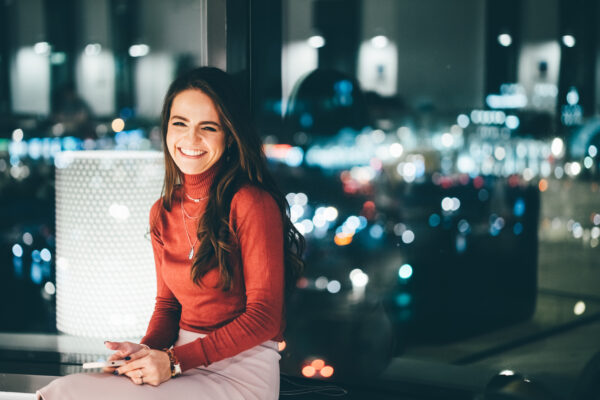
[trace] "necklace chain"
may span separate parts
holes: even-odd
[[[208,198],[209,197],[208,195],[200,198],[194,198],[189,195],[190,194],[185,193],[186,197],[191,200],[197,203]]]
[[[190,246],[190,252],[188,256],[188,259],[192,259],[194,255],[194,248],[198,241],[198,240],[197,236],[195,242],[194,241],[193,245],[188,232],[186,224],[185,217],[187,214],[183,206],[183,200],[184,199],[180,198],[180,203],[182,212],[182,216],[183,224],[187,239]],[[188,218],[192,219],[193,218],[188,216]]]

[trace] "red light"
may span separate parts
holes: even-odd
[[[477,176],[473,181],[473,184],[476,189],[480,189],[484,184],[484,180],[481,176]]]
[[[316,372],[315,368],[310,365],[308,365],[302,368],[302,375],[306,377],[312,377],[314,376]]]
[[[325,366],[325,362],[321,359],[315,359],[311,364],[311,366],[315,368],[315,370],[319,370],[323,368]]]
[[[333,367],[327,365],[322,367],[320,371],[320,375],[325,378],[328,378],[332,376],[334,372],[334,371]]]

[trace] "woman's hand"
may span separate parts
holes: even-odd
[[[158,350],[149,350],[144,348],[130,355],[131,359],[124,365],[116,369],[119,375],[126,375],[136,384],[149,384],[153,386],[157,386],[171,378],[171,369],[169,356],[166,352]]]
[[[106,341],[105,343],[106,347],[112,350],[117,351],[109,357],[107,361],[119,360],[128,357],[132,354],[142,349],[145,349],[145,347],[139,344],[131,342],[114,342]],[[105,367],[102,372],[110,373],[114,373],[115,367]]]

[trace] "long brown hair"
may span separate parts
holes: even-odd
[[[169,153],[166,138],[172,103],[175,97],[183,91],[190,89],[198,89],[211,98],[220,117],[220,123],[225,132],[227,149],[222,156],[227,158],[227,162],[222,162],[213,183],[205,212],[199,221],[197,233],[199,248],[194,257],[191,272],[191,279],[199,286],[204,275],[217,265],[219,269],[219,286],[225,291],[232,287],[232,280],[236,273],[230,257],[236,257],[237,239],[229,221],[230,206],[233,196],[242,185],[249,184],[256,186],[268,192],[274,199],[279,207],[283,224],[285,274],[286,288],[290,288],[303,270],[304,265],[301,257],[305,246],[304,238],[290,221],[288,204],[268,170],[261,142],[250,121],[247,108],[245,107],[230,75],[219,69],[211,67],[199,67],[178,77],[170,86],[164,100],[161,116],[161,128],[165,167],[165,178],[161,196],[163,207],[170,212],[176,187],[183,182],[183,175]]]

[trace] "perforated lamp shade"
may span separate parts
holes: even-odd
[[[164,175],[163,153],[152,151],[76,151],[58,153],[55,159],[56,169],[56,291],[57,327],[59,331],[73,335],[111,339],[139,337],[144,334],[154,306],[156,290],[155,266],[149,234],[149,211],[152,204],[159,198]]]

